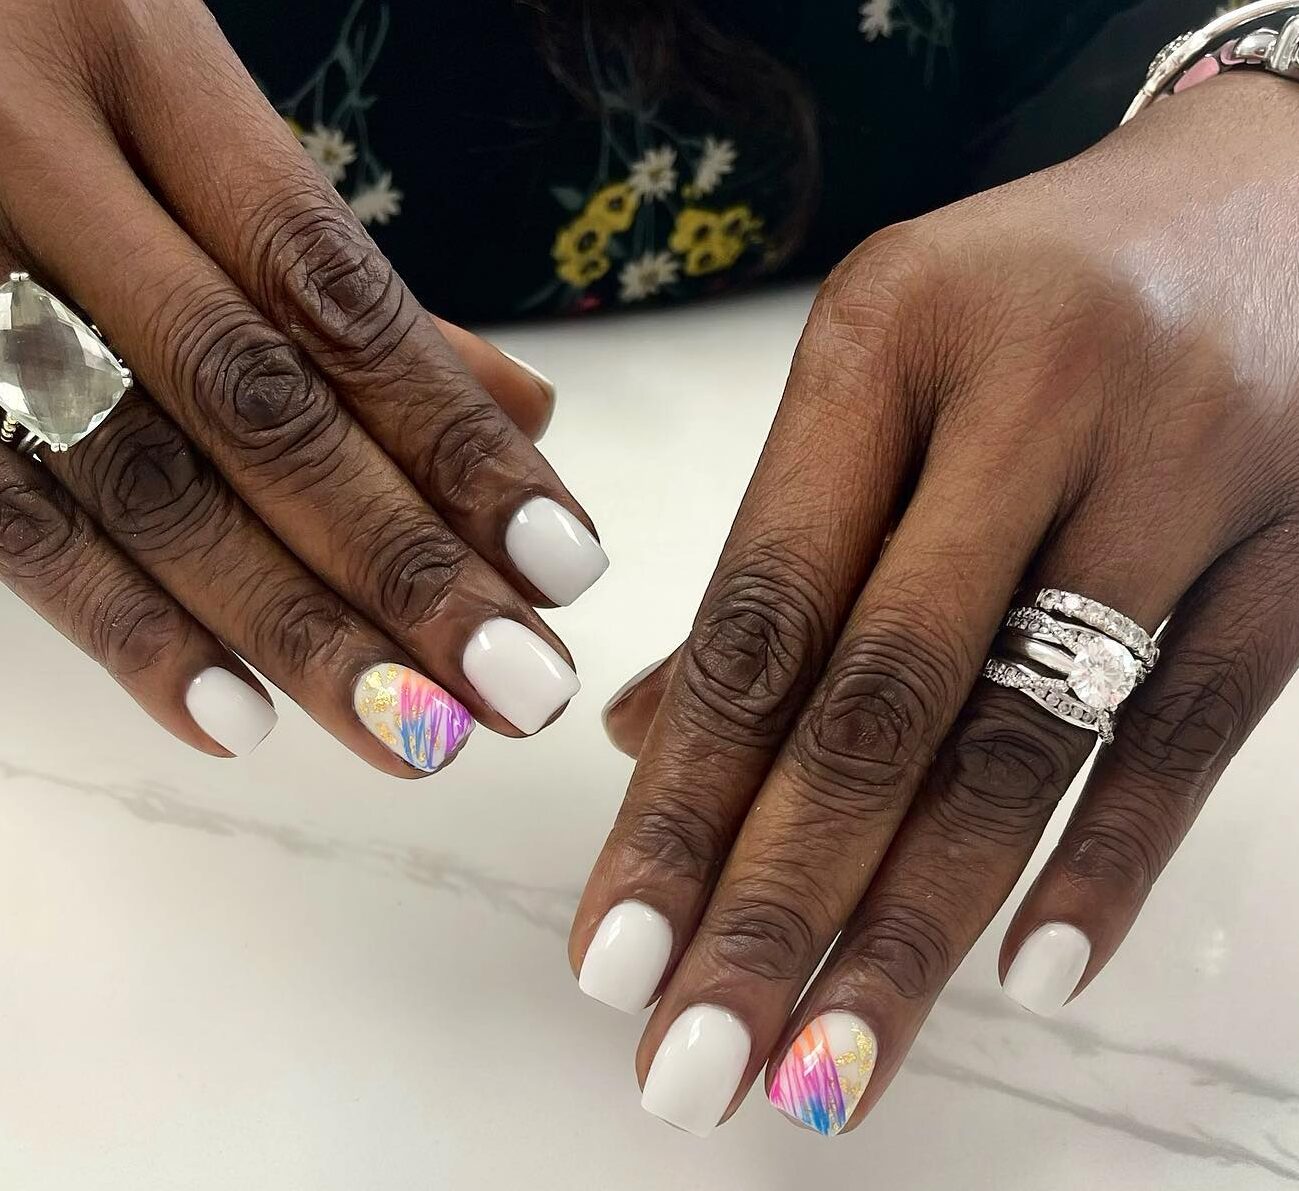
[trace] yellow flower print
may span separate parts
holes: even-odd
[[[719,233],[721,222],[717,213],[702,208],[686,207],[679,213],[668,242],[669,247],[675,252],[686,255],[711,245]]]
[[[559,231],[552,248],[552,255],[555,260],[560,261],[602,253],[609,242],[610,232],[607,226],[587,211]]]
[[[608,256],[601,252],[565,258],[559,261],[556,271],[559,277],[577,288],[584,288],[600,278],[609,270],[611,263]]]
[[[591,197],[583,214],[605,226],[612,233],[627,231],[634,219],[640,202],[639,196],[627,182],[608,184]]]
[[[755,216],[747,204],[740,204],[728,208],[720,213],[719,218],[721,231],[724,236],[746,242],[755,239],[763,224],[762,220]]]
[[[686,255],[684,273],[690,276],[698,276],[716,272],[732,267],[746,248],[744,241],[726,236],[716,236],[710,241],[692,249]]]

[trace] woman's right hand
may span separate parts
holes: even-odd
[[[36,462],[0,448],[0,578],[100,663],[167,729],[214,756],[247,751],[274,725],[274,710],[237,652],[365,760],[399,777],[436,769],[454,754],[476,719],[505,734],[531,734],[555,716],[579,687],[566,652],[531,606],[572,601],[608,564],[582,511],[529,440],[549,418],[550,387],[475,337],[424,312],[252,82],[199,0],[3,0],[0,63],[0,268],[22,271],[87,312],[142,382],[84,442]],[[0,331],[0,394],[23,378],[20,335]]]

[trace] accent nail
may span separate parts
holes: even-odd
[[[465,744],[475,723],[468,709],[437,684],[411,668],[397,663],[385,662],[371,667],[359,677],[354,687],[353,705],[360,722],[391,751],[414,767],[427,772],[435,772],[452,759]]]
[[[640,901],[628,900],[615,905],[604,917],[584,957],[579,977],[579,988],[585,994],[622,1012],[635,1014],[645,1008],[663,976],[672,947],[672,931],[666,917]]]
[[[557,710],[569,701],[581,687],[575,672],[551,646],[522,624],[505,618],[495,618],[484,623],[472,637],[464,651],[462,663],[466,675],[484,701],[522,732],[530,735],[545,725]]]
[[[505,544],[507,553],[520,572],[549,599],[561,606],[571,604],[608,569],[608,557],[596,539],[574,515],[555,501],[545,497],[536,497],[523,504],[514,514],[506,531]]]
[[[190,683],[185,694],[185,705],[190,715],[204,732],[233,755],[242,756],[253,751],[277,724],[277,713],[268,700],[229,670],[214,666],[201,671]]]
[[[602,719],[606,718],[639,684],[664,665],[668,658],[663,658],[650,664],[638,672],[621,685],[610,697],[602,710]]]
[[[1040,926],[1024,941],[1009,968],[1003,983],[1003,991],[1025,1009],[1042,1016],[1052,1016],[1060,1011],[1075,991],[1088,963],[1091,946],[1086,934],[1071,924],[1052,922]]]
[[[736,1015],[718,1006],[703,1004],[688,1007],[671,1025],[653,1060],[642,1094],[642,1107],[653,1115],[696,1136],[707,1137],[716,1126],[734,1097],[749,1060],[751,1045],[749,1030]]]
[[[777,1070],[769,1091],[769,1099],[774,1106],[794,1120],[826,1136],[834,1136],[842,1131],[860,1100],[872,1075],[877,1055],[876,1040],[870,1028],[856,1016],[845,1011],[831,1011],[818,1016],[797,1037]]]
[[[517,356],[498,348],[502,355],[513,363],[534,380],[544,391],[549,401],[553,404],[556,398],[556,386],[547,376],[531,365]]]

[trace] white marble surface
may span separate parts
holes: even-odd
[[[565,964],[564,936],[577,891],[618,802],[631,765],[604,745],[597,714],[608,690],[675,642],[688,622],[772,413],[810,294],[800,289],[672,314],[500,332],[499,339],[559,381],[562,405],[545,448],[596,517],[614,565],[577,607],[553,615],[576,655],[586,687],[563,719],[534,742],[514,743],[481,732],[447,775],[411,785],[372,774],[283,701],[281,724],[253,758],[227,763],[199,757],[163,735],[93,667],[9,597],[0,602],[5,649],[0,777],[0,1187],[7,1191],[299,1191],[527,1188],[531,1191],[784,1191],[799,1186],[1080,1191],[1159,1188],[1267,1191],[1299,1183],[1299,1036],[1294,1009],[1299,963],[1295,721],[1299,691],[1292,687],[1236,762],[1115,964],[1059,1022],[1033,1020],[1002,998],[993,972],[1000,922],[962,967],[885,1102],[855,1135],[828,1142],[785,1125],[758,1095],[707,1142],[674,1133],[640,1111],[630,1063],[639,1024],[581,998]]]

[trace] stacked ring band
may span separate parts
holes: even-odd
[[[1079,594],[1045,588],[1038,593],[1032,606],[1014,607],[1006,617],[993,654],[984,665],[983,675],[997,685],[1018,690],[1061,720],[1097,733],[1105,744],[1113,742],[1115,713],[1137,684],[1143,681],[1158,660],[1158,648],[1150,634],[1129,618],[1107,606]]]
[[[44,443],[54,451],[65,451],[96,429],[116,406],[133,381],[130,373],[104,342],[96,328],[25,273],[12,273],[0,289],[0,407],[4,414],[0,429],[0,442],[29,455]]]

